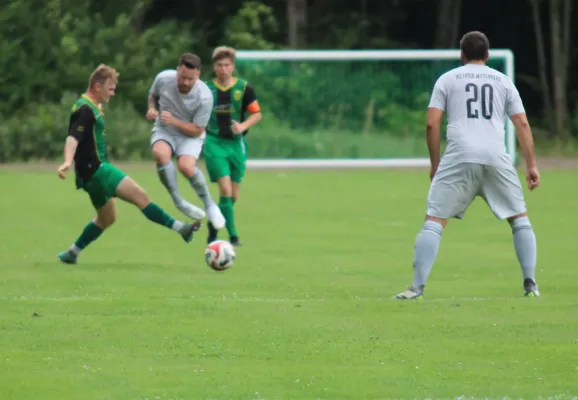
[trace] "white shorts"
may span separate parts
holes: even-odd
[[[174,156],[179,157],[183,155],[188,155],[192,156],[196,159],[198,159],[202,150],[204,142],[204,137],[190,137],[180,134],[176,135],[168,132],[161,127],[155,126],[152,131],[151,142],[152,147],[157,141],[164,141],[171,147]]]
[[[502,168],[472,163],[457,164],[440,166],[430,186],[427,203],[427,215],[443,219],[456,218],[463,219],[465,212],[476,196],[482,197],[497,218],[504,219],[526,212],[526,206],[522,187],[516,170],[514,166]]]

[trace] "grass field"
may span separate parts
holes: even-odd
[[[578,354],[576,208],[578,171],[543,171],[543,187],[526,197],[539,243],[538,281],[543,297],[526,299],[508,225],[495,219],[479,199],[462,221],[449,223],[423,302],[406,302],[389,300],[411,282],[414,239],[422,224],[428,181],[425,171],[351,171],[249,172],[237,210],[239,231],[246,245],[238,250],[236,265],[224,273],[213,272],[203,262],[206,229],[190,246],[170,230],[150,224],[134,207],[120,203],[117,224],[83,253],[77,267],[58,264],[56,254],[70,245],[93,214],[85,194],[74,190],[72,181],[60,182],[53,171],[37,172],[13,169],[0,171],[0,399],[84,399],[429,399],[578,398]],[[127,168],[161,206],[176,213],[151,168]],[[182,179],[183,192],[194,198]]]

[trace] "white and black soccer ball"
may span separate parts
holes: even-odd
[[[224,240],[217,240],[208,244],[205,250],[205,259],[208,266],[214,270],[219,271],[223,271],[231,267],[235,261],[236,255],[234,248],[230,243]]]

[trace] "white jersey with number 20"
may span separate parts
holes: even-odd
[[[510,78],[498,71],[484,65],[476,64],[467,64],[447,72],[438,79],[434,87],[429,106],[444,111],[447,116],[447,145],[440,164],[476,163],[498,167],[507,167],[512,165],[512,161],[506,150],[505,139],[505,126],[508,118],[513,115],[525,112],[523,104],[518,91]]]

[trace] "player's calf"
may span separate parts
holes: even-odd
[[[237,231],[235,221],[234,203],[235,199],[233,196],[234,194],[234,186],[231,180],[230,176],[223,176],[217,180],[219,187],[220,196],[219,207],[225,218],[226,223],[225,225],[228,232],[231,244],[237,246],[241,245]]]
[[[59,254],[59,258],[63,263],[70,264],[76,264],[79,255],[87,246],[100,237],[102,233],[114,223],[116,219],[116,207],[114,199],[109,199],[105,205],[97,210],[97,215],[95,219],[87,224],[80,235],[72,246],[67,250]]]
[[[179,158],[178,165],[180,171],[186,176],[195,192],[203,202],[209,220],[217,230],[221,228],[225,225],[225,218],[211,197],[207,181],[201,169],[196,166],[196,161],[194,157],[186,155],[184,155]]]
[[[232,190],[232,194],[231,196],[233,200],[233,203],[235,203],[238,201],[240,194],[240,183],[232,182],[231,181]]]
[[[153,202],[151,202],[145,191],[129,177],[125,177],[116,190],[118,197],[133,204],[138,207],[145,216],[151,221],[168,228],[180,234],[187,243],[193,239],[193,233],[200,228],[199,220],[192,224],[184,223],[175,219],[164,211],[163,209]]]
[[[104,231],[104,229],[96,224],[93,220],[87,224],[78,238],[72,246],[67,250],[59,254],[59,258],[63,263],[70,264],[76,264],[79,254],[91,243],[99,238]]]
[[[173,151],[170,145],[166,141],[162,140],[158,140],[153,143],[152,149],[153,155],[157,165],[164,165],[168,163],[172,160],[173,155]]]
[[[177,173],[172,160],[163,165],[157,165],[157,171],[162,184],[165,186],[171,197],[176,208],[191,219],[200,220],[204,218],[206,214],[202,209],[191,204],[183,198],[178,188],[177,179]]]
[[[240,193],[240,183],[234,182],[232,182],[232,198],[233,208],[234,208],[236,203],[237,203]],[[233,246],[241,246],[242,244],[238,236],[239,235],[235,235],[230,237],[230,241]]]
[[[414,249],[414,259],[413,264],[414,276],[412,285],[405,291],[395,296],[394,299],[417,299],[422,298],[425,286],[430,273],[437,256],[438,251],[444,226],[447,224],[447,220],[434,217],[427,216],[421,230],[417,236]]]
[[[94,220],[95,224],[103,230],[105,230],[112,226],[116,221],[117,213],[116,204],[114,199],[110,199],[105,206],[97,211],[97,215]]]

